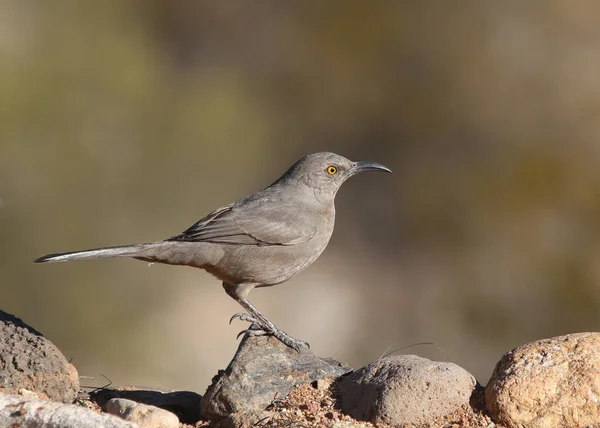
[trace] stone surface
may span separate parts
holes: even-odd
[[[90,399],[99,405],[100,407],[105,408],[107,402],[114,398],[125,398],[136,402],[158,407],[166,410],[176,415],[181,423],[190,424],[194,424],[200,420],[200,405],[202,396],[194,392],[188,391],[176,391],[153,389],[139,389],[135,387],[118,387],[114,388],[104,388],[90,393]]]
[[[100,413],[79,406],[47,401],[43,401],[38,399],[0,393],[0,427],[72,428],[91,427],[116,428],[141,428],[139,425],[125,421],[115,416]]]
[[[524,345],[504,355],[496,367],[485,391],[486,405],[494,420],[510,427],[600,426],[600,333],[578,333],[538,341]]]
[[[267,426],[264,423],[271,420],[271,416],[270,412],[263,411],[259,411],[254,413],[235,413],[227,415],[225,418],[220,420],[217,424],[218,428],[233,428],[248,427]]]
[[[179,420],[176,415],[166,410],[153,406],[122,398],[113,398],[106,403],[106,411],[111,414],[118,416],[128,421],[136,423],[146,428],[178,428],[179,424]]]
[[[263,410],[276,399],[285,397],[295,386],[312,382],[327,376],[338,376],[351,370],[346,366],[336,361],[322,359],[309,352],[300,353],[287,347],[271,336],[246,336],[242,340],[236,354],[226,369],[217,374],[202,399],[201,416],[207,419],[219,419],[233,413],[253,413]]]
[[[17,394],[20,389],[24,389],[47,396],[52,400],[70,403],[74,400],[79,389],[79,383],[77,371],[54,345],[40,333],[17,318],[0,310],[0,391]]]
[[[474,377],[465,370],[453,363],[432,361],[413,355],[403,355],[383,358],[339,379],[338,385],[342,411],[358,420],[397,425],[402,424],[419,424],[438,417],[442,417],[468,406],[476,384]]]

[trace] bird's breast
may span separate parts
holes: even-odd
[[[224,256],[215,267],[209,270],[212,274],[229,283],[253,283],[259,286],[266,286],[278,284],[285,281],[310,266],[321,254],[328,244],[333,228],[328,225],[318,230],[310,240],[294,245],[248,246],[226,246]]]

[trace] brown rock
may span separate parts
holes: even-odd
[[[147,428],[179,428],[179,420],[176,415],[166,410],[153,406],[140,403],[130,400],[122,398],[113,398],[106,403],[106,412],[120,417],[130,422],[136,423]]]
[[[0,393],[0,427],[72,428],[92,427],[113,428],[141,428],[140,425],[125,421],[113,415],[103,414],[80,406],[40,400],[33,398]]]
[[[22,388],[17,391],[18,395],[29,398],[34,398],[38,399],[49,400],[49,398],[45,394],[33,392],[23,388]]]
[[[578,333],[542,340],[524,345],[504,355],[497,365],[485,391],[486,405],[494,420],[510,427],[526,427],[600,426],[600,333]]]
[[[235,413],[227,415],[228,416],[221,420],[215,425],[219,428],[250,428],[260,426],[267,426],[265,422],[270,421],[272,416],[270,412],[260,411],[261,412],[245,413]]]
[[[70,403],[74,400],[79,389],[79,383],[77,371],[54,345],[40,333],[17,318],[0,310],[0,391],[17,394],[19,390],[24,389],[46,396],[55,401]]]
[[[330,385],[331,383],[324,379],[318,379],[316,382],[316,388],[319,390],[323,390],[327,389]]]
[[[369,421],[376,424],[385,423],[394,425],[411,424],[423,424],[435,418],[442,417],[469,406],[469,402],[476,385],[474,377],[465,370],[453,363],[432,361],[413,355],[390,356],[374,362],[340,379],[338,385],[342,411],[358,420]]]
[[[218,373],[202,398],[201,407],[201,416],[207,419],[220,419],[232,413],[254,413],[262,411],[275,400],[285,397],[295,386],[313,382],[327,376],[336,377],[351,370],[346,366],[336,361],[322,359],[308,351],[300,353],[290,348],[271,336],[246,336],[242,340],[236,354],[226,369]]]
[[[109,400],[116,398],[123,398],[148,405],[155,406],[168,411],[176,415],[181,423],[190,424],[194,424],[200,420],[200,405],[202,397],[197,393],[189,391],[176,391],[160,389],[150,389],[146,388],[142,389],[130,386],[121,386],[119,387],[99,389],[90,393],[90,399],[99,406],[104,408]]]

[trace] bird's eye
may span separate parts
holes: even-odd
[[[338,170],[337,167],[332,165],[333,166],[329,166],[327,169],[328,174],[332,175],[336,174]]]

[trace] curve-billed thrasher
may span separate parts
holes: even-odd
[[[284,282],[313,263],[327,246],[333,231],[335,214],[334,199],[338,190],[345,180],[357,173],[365,171],[384,171],[392,173],[390,169],[380,164],[371,162],[353,162],[339,155],[325,152],[308,155],[300,159],[281,177],[267,188],[212,212],[180,234],[163,241],[47,255],[36,259],[36,263],[116,257],[132,257],[143,261],[197,267],[205,270],[220,279],[227,294],[237,301],[249,314],[235,314],[232,319],[237,318],[254,323],[258,329],[247,330],[252,334],[271,334],[287,345],[297,350],[306,347],[306,343],[293,338],[275,326],[247,300],[247,296],[254,287],[272,286]]]

